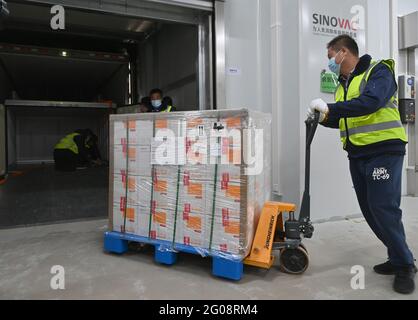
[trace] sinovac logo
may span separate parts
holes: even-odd
[[[387,169],[385,168],[375,168],[372,176],[374,181],[387,180],[391,179],[390,178],[390,174],[389,174]]]

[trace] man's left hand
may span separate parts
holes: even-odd
[[[319,120],[321,123],[325,121],[329,112],[328,104],[324,101],[321,99],[316,99],[312,101],[308,110],[308,117],[312,117],[314,116],[316,111],[320,112],[320,118]]]

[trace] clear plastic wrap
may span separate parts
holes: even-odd
[[[110,121],[111,140],[110,145],[110,168],[109,227],[113,231],[135,235],[161,243],[160,250],[182,251],[182,248],[191,248],[203,256],[211,255],[221,256],[226,259],[241,260],[248,255],[261,211],[265,202],[271,198],[271,121],[269,115],[242,110],[216,111],[112,115]]]

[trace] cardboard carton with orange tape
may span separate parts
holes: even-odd
[[[199,212],[191,210],[186,204],[179,213],[177,217],[176,244],[177,243],[196,247],[200,247],[204,249],[208,248],[208,240],[207,236],[208,230],[208,226],[207,222],[208,218],[203,212]]]
[[[170,241],[174,243],[174,226],[175,216],[174,212],[165,208],[157,207],[153,205],[151,209],[151,217],[150,234],[150,238],[154,240],[159,240]]]
[[[127,172],[130,175],[151,176],[152,168],[150,161],[151,157],[150,146],[124,145],[115,145],[113,152],[113,173],[118,174],[123,174]]]
[[[212,241],[211,245],[211,249],[219,251],[223,253],[230,253],[236,255],[242,255],[247,250],[243,244],[244,239],[242,231],[242,222],[240,219],[223,217],[216,215],[214,220]]]
[[[131,120],[130,121],[122,122],[115,123],[114,127],[113,144],[116,145],[127,145],[125,144],[134,145],[150,145],[151,141],[153,137],[153,121]]]
[[[125,174],[115,174],[113,177],[113,203],[119,203],[127,197],[127,203],[131,205],[142,206],[150,206],[151,196],[152,181],[150,177],[136,176],[128,176]]]
[[[137,206],[129,205],[125,208],[126,203],[122,202],[114,204],[113,209],[113,231],[138,235],[140,236],[147,237],[149,236],[149,228],[150,212],[149,207]]]
[[[268,117],[251,113],[246,110],[227,110],[223,111],[181,112],[166,114],[139,114],[110,116],[114,134],[111,165],[114,173],[121,175],[127,172],[129,176],[142,176],[148,178],[143,186],[137,182],[133,183],[138,189],[128,182],[128,203],[143,205],[149,198],[148,214],[142,215],[147,209],[140,208],[136,220],[129,222],[125,232],[136,232],[154,239],[196,247],[204,252],[219,252],[226,258],[230,255],[243,258],[248,254],[254,233],[255,225],[261,212],[262,204],[270,198],[270,156],[269,147],[265,148],[261,158],[255,158],[257,164],[265,169],[253,176],[248,175],[249,166],[243,157],[246,151],[256,152],[255,146],[263,145],[264,139],[269,146],[269,133],[265,134],[263,140],[247,139],[247,129],[252,132],[256,129],[269,129],[270,121]],[[123,181],[115,181],[120,176],[112,176],[114,186],[112,195],[114,204],[123,194]],[[115,203],[114,229],[120,228],[122,216],[119,209]],[[175,149],[166,148],[169,144]],[[133,216],[130,210],[128,218]],[[144,222],[148,222],[147,230]]]

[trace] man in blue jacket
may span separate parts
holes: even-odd
[[[395,61],[389,60],[373,61],[369,55],[359,56],[358,46],[354,39],[345,34],[332,40],[328,45],[329,69],[338,75],[340,83],[335,95],[336,104],[327,104],[321,99],[312,100],[308,113],[311,117],[318,110],[321,114],[320,121],[323,126],[340,130],[341,140],[349,158],[351,175],[359,203],[364,217],[375,234],[388,249],[388,261],[374,267],[375,272],[386,275],[395,275],[394,291],[408,295],[415,290],[414,278],[417,271],[412,254],[408,247],[402,220],[401,199],[402,173],[407,141],[405,130],[401,122],[397,101],[397,84],[395,78]]]

